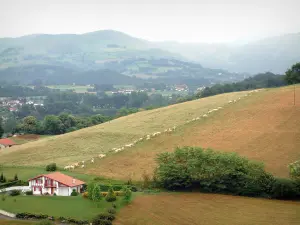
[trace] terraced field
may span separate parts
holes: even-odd
[[[138,197],[128,206],[122,209],[118,215],[115,225],[203,225],[271,225],[293,225],[300,224],[300,202],[292,202],[250,198],[212,194],[188,193],[185,194],[178,193],[174,194],[165,194],[142,196]]]

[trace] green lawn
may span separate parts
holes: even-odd
[[[105,212],[109,208],[112,206],[112,203],[106,202],[103,198],[99,203],[99,207],[93,202],[91,200],[85,199],[80,195],[75,197],[47,196],[19,196],[11,197],[13,196],[8,196],[5,201],[0,200],[0,208],[9,212],[15,213],[22,212],[27,212],[39,214],[46,214],[50,216],[58,217],[62,216],[65,217],[69,217],[77,219],[92,219],[93,217],[101,212]],[[118,197],[116,203],[117,207],[120,208],[122,204],[122,200],[121,197]]]

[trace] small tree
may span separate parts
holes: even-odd
[[[296,180],[299,180],[300,182],[300,161],[296,161],[296,162],[289,164],[289,171],[290,177]]]
[[[300,62],[295,64],[294,64],[291,68],[287,70],[285,76],[286,74],[285,78],[288,84],[293,84],[300,83]]]
[[[123,189],[124,193],[123,201],[127,204],[131,201],[132,195],[132,194],[131,190],[127,187],[126,187]]]
[[[3,182],[4,178],[3,171],[0,176],[0,182]]]
[[[101,190],[99,184],[95,184],[94,187],[92,194],[92,200],[97,203],[98,206],[98,203],[101,199],[102,198],[101,194]]]
[[[107,202],[111,202],[116,201],[116,194],[114,192],[112,187],[110,187],[108,191],[108,193],[105,198],[105,199]]]
[[[15,181],[19,180],[18,179],[17,173],[16,175],[15,173],[14,180]]]
[[[46,171],[56,171],[57,169],[56,163],[50,163],[52,164],[48,164],[46,167]]]
[[[150,187],[151,181],[150,176],[144,171],[142,175],[143,183],[142,185],[143,189],[148,189]]]
[[[94,188],[96,184],[92,182],[87,185],[88,199],[93,200],[93,196],[92,198],[93,194]]]

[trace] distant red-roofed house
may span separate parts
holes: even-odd
[[[13,146],[14,145],[16,145],[16,143],[11,140],[7,138],[2,138],[4,139],[0,139],[0,149],[1,149]]]
[[[29,179],[29,186],[33,192],[34,195],[40,195],[45,194],[47,193],[51,195],[55,194],[59,196],[70,196],[73,190],[77,192],[82,192],[83,185],[86,183],[82,181],[72,177],[59,172],[55,172],[53,173],[40,175],[31,179]]]

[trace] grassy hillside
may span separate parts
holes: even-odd
[[[166,129],[185,124],[187,120],[199,117],[212,109],[228,105],[228,101],[240,98],[246,94],[246,92],[240,92],[221,95],[170,106],[153,110],[141,112],[124,117],[96,126],[84,129],[70,133],[33,142],[0,151],[0,164],[25,165],[44,165],[50,162],[56,162],[58,165],[63,166],[83,160],[91,159],[101,153],[107,153],[113,148],[119,148],[149,134],[156,132],[160,132]],[[136,145],[141,147],[150,140],[146,140]],[[99,162],[102,160],[96,160],[95,163]]]
[[[299,217],[300,205],[298,202],[294,202],[270,200],[211,194],[190,193],[188,194],[167,194],[143,196],[138,197],[127,207],[123,208],[117,217],[115,225],[165,225],[169,224],[178,225],[189,225],[193,224],[210,225],[222,225],[226,224],[237,225],[265,225],[270,224],[279,225],[283,224],[288,225],[295,225],[300,223],[300,215]]]
[[[129,177],[136,179],[141,179],[141,176],[144,172],[151,173],[155,167],[155,158],[157,153],[168,151],[173,151],[176,146],[195,146],[208,147],[217,150],[230,152],[234,151],[251,159],[264,162],[267,170],[278,176],[288,176],[287,164],[299,160],[300,136],[300,98],[296,98],[296,106],[293,105],[293,87],[283,87],[285,88],[272,89],[266,90],[255,94],[212,114],[207,118],[193,122],[182,127],[175,132],[170,134],[164,134],[156,138],[128,150],[106,158],[98,162],[94,165],[84,170],[85,173],[106,175],[105,176],[125,179]],[[297,86],[296,92],[296,96],[300,96],[300,86]],[[222,96],[214,96],[217,98]]]

